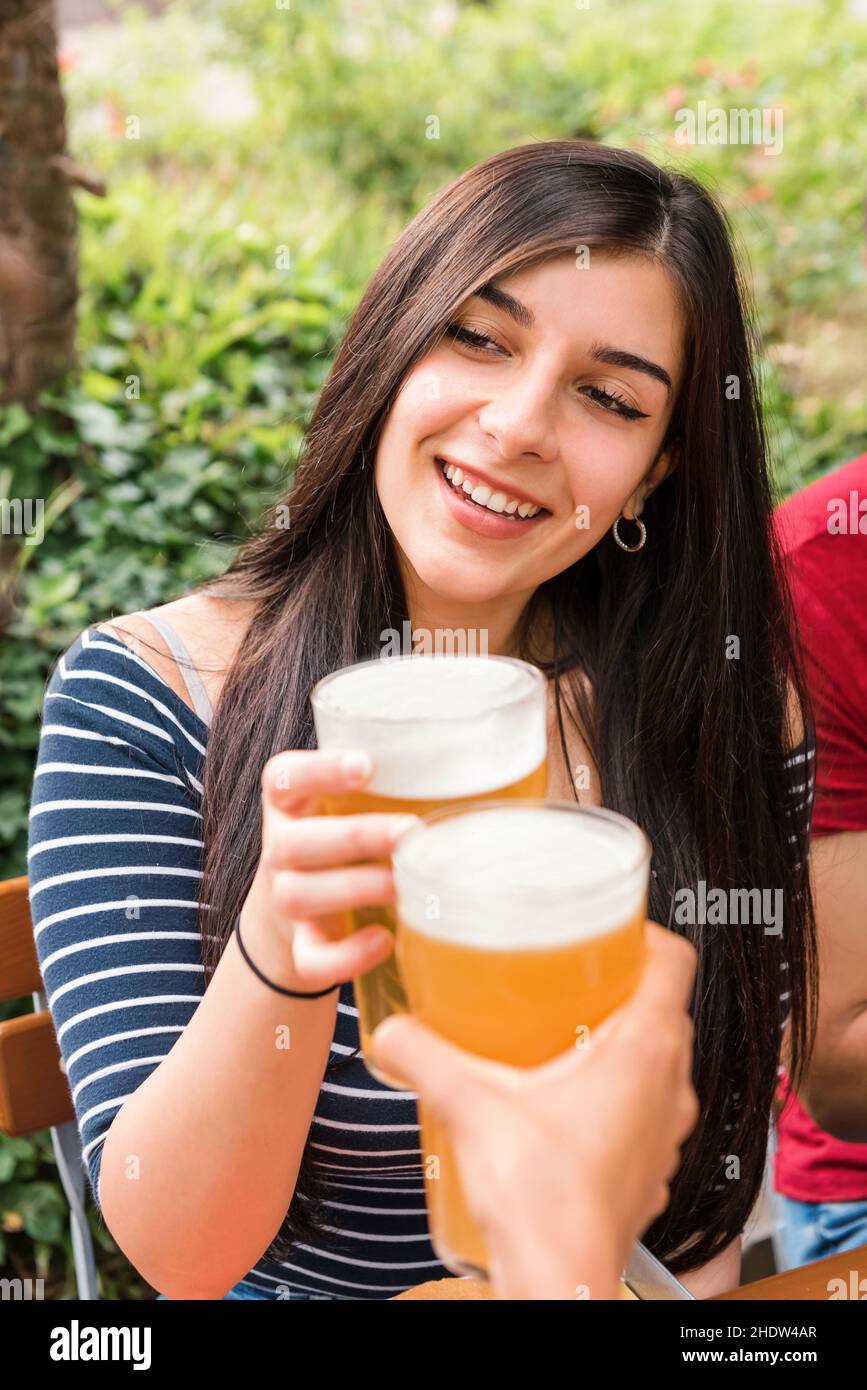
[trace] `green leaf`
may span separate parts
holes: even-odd
[[[0,447],[6,447],[15,440],[19,438],[29,430],[31,423],[31,417],[27,411],[22,405],[16,403],[2,409],[0,416]]]
[[[96,370],[91,369],[82,373],[82,389],[87,396],[104,403],[118,400],[122,397],[123,381],[117,377],[110,376]]]
[[[74,596],[78,591],[81,580],[81,575],[73,571],[68,571],[49,576],[39,576],[37,583],[38,600],[42,606],[48,608],[58,606]]]
[[[45,1241],[56,1244],[62,1239],[68,1218],[68,1209],[64,1198],[57,1186],[47,1182],[41,1181],[28,1184],[25,1195],[18,1208],[24,1220],[24,1229],[35,1240]]]
[[[81,446],[78,436],[73,432],[56,428],[53,422],[43,416],[35,418],[34,424],[33,435],[38,447],[48,455],[57,455],[72,457],[79,453]]]

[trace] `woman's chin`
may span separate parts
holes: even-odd
[[[479,557],[475,560],[443,538],[441,546],[431,547],[428,542],[422,547],[402,551],[418,581],[438,599],[447,614],[450,607],[474,604],[484,607],[505,597],[513,588],[504,589],[504,573],[491,574],[492,564],[490,559]]]

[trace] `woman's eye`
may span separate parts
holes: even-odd
[[[649,418],[646,413],[628,405],[621,397],[603,388],[591,387],[583,388],[590,398],[606,413],[619,415],[630,420]]]
[[[609,414],[615,414],[630,420],[649,418],[647,414],[631,406],[619,396],[603,388],[591,386],[582,388],[598,408]],[[471,329],[460,323],[449,323],[445,329],[446,335],[470,348],[489,354],[503,351],[498,343],[488,336]]]
[[[451,337],[467,346],[488,352],[492,350],[499,351],[499,345],[491,338],[457,323],[451,323],[446,326],[445,332]]]

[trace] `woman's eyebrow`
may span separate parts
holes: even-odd
[[[526,306],[509,294],[489,281],[474,292],[477,296],[487,301],[510,315],[518,324],[526,329],[532,328],[535,322],[535,316]]]
[[[605,344],[594,344],[590,350],[590,355],[595,361],[644,373],[661,382],[670,395],[672,388],[671,376],[662,366],[637,354]],[[475,295],[508,314],[522,327],[529,330],[535,323],[535,317],[529,308],[514,297],[492,283],[488,282],[475,291]]]
[[[661,365],[634,353],[603,344],[594,344],[590,350],[590,355],[593,359],[606,364],[644,373],[658,380],[666,387],[667,393],[671,394],[672,384],[669,374]]]

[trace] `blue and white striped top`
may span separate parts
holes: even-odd
[[[75,1109],[89,1183],[97,1204],[102,1144],[113,1119],[124,1102],[164,1059],[192,1017],[204,991],[196,908],[202,853],[200,799],[210,708],[200,681],[187,677],[199,715],[119,637],[90,628],[61,657],[47,688],[30,816],[29,855],[30,897],[38,957]],[[350,1299],[387,1298],[425,1281],[448,1275],[429,1242],[415,1094],[390,1089],[371,1075],[358,1055],[359,1033],[351,983],[341,986],[330,1059],[348,1059],[337,1073],[325,1072],[309,1138],[332,1218],[313,1246],[298,1242],[289,1261],[260,1260],[241,1282],[251,1296]],[[812,732],[790,756],[792,811],[809,819],[812,810],[814,742]],[[177,656],[178,643],[156,620]]]
[[[30,816],[29,855],[30,898],[38,958],[72,1096],[91,1190],[97,1203],[102,1142],[118,1109],[160,1064],[185,1028],[205,992],[195,912],[202,854],[200,803],[208,726],[130,647],[109,633],[88,628],[62,656],[47,687]],[[323,1080],[309,1136],[331,1219],[315,1245],[296,1244],[290,1261],[260,1260],[241,1282],[253,1296],[346,1299],[389,1298],[417,1284],[449,1275],[431,1247],[425,1206],[416,1095],[383,1086],[357,1056]],[[349,1059],[360,1045],[352,984],[341,986],[331,1059]]]

